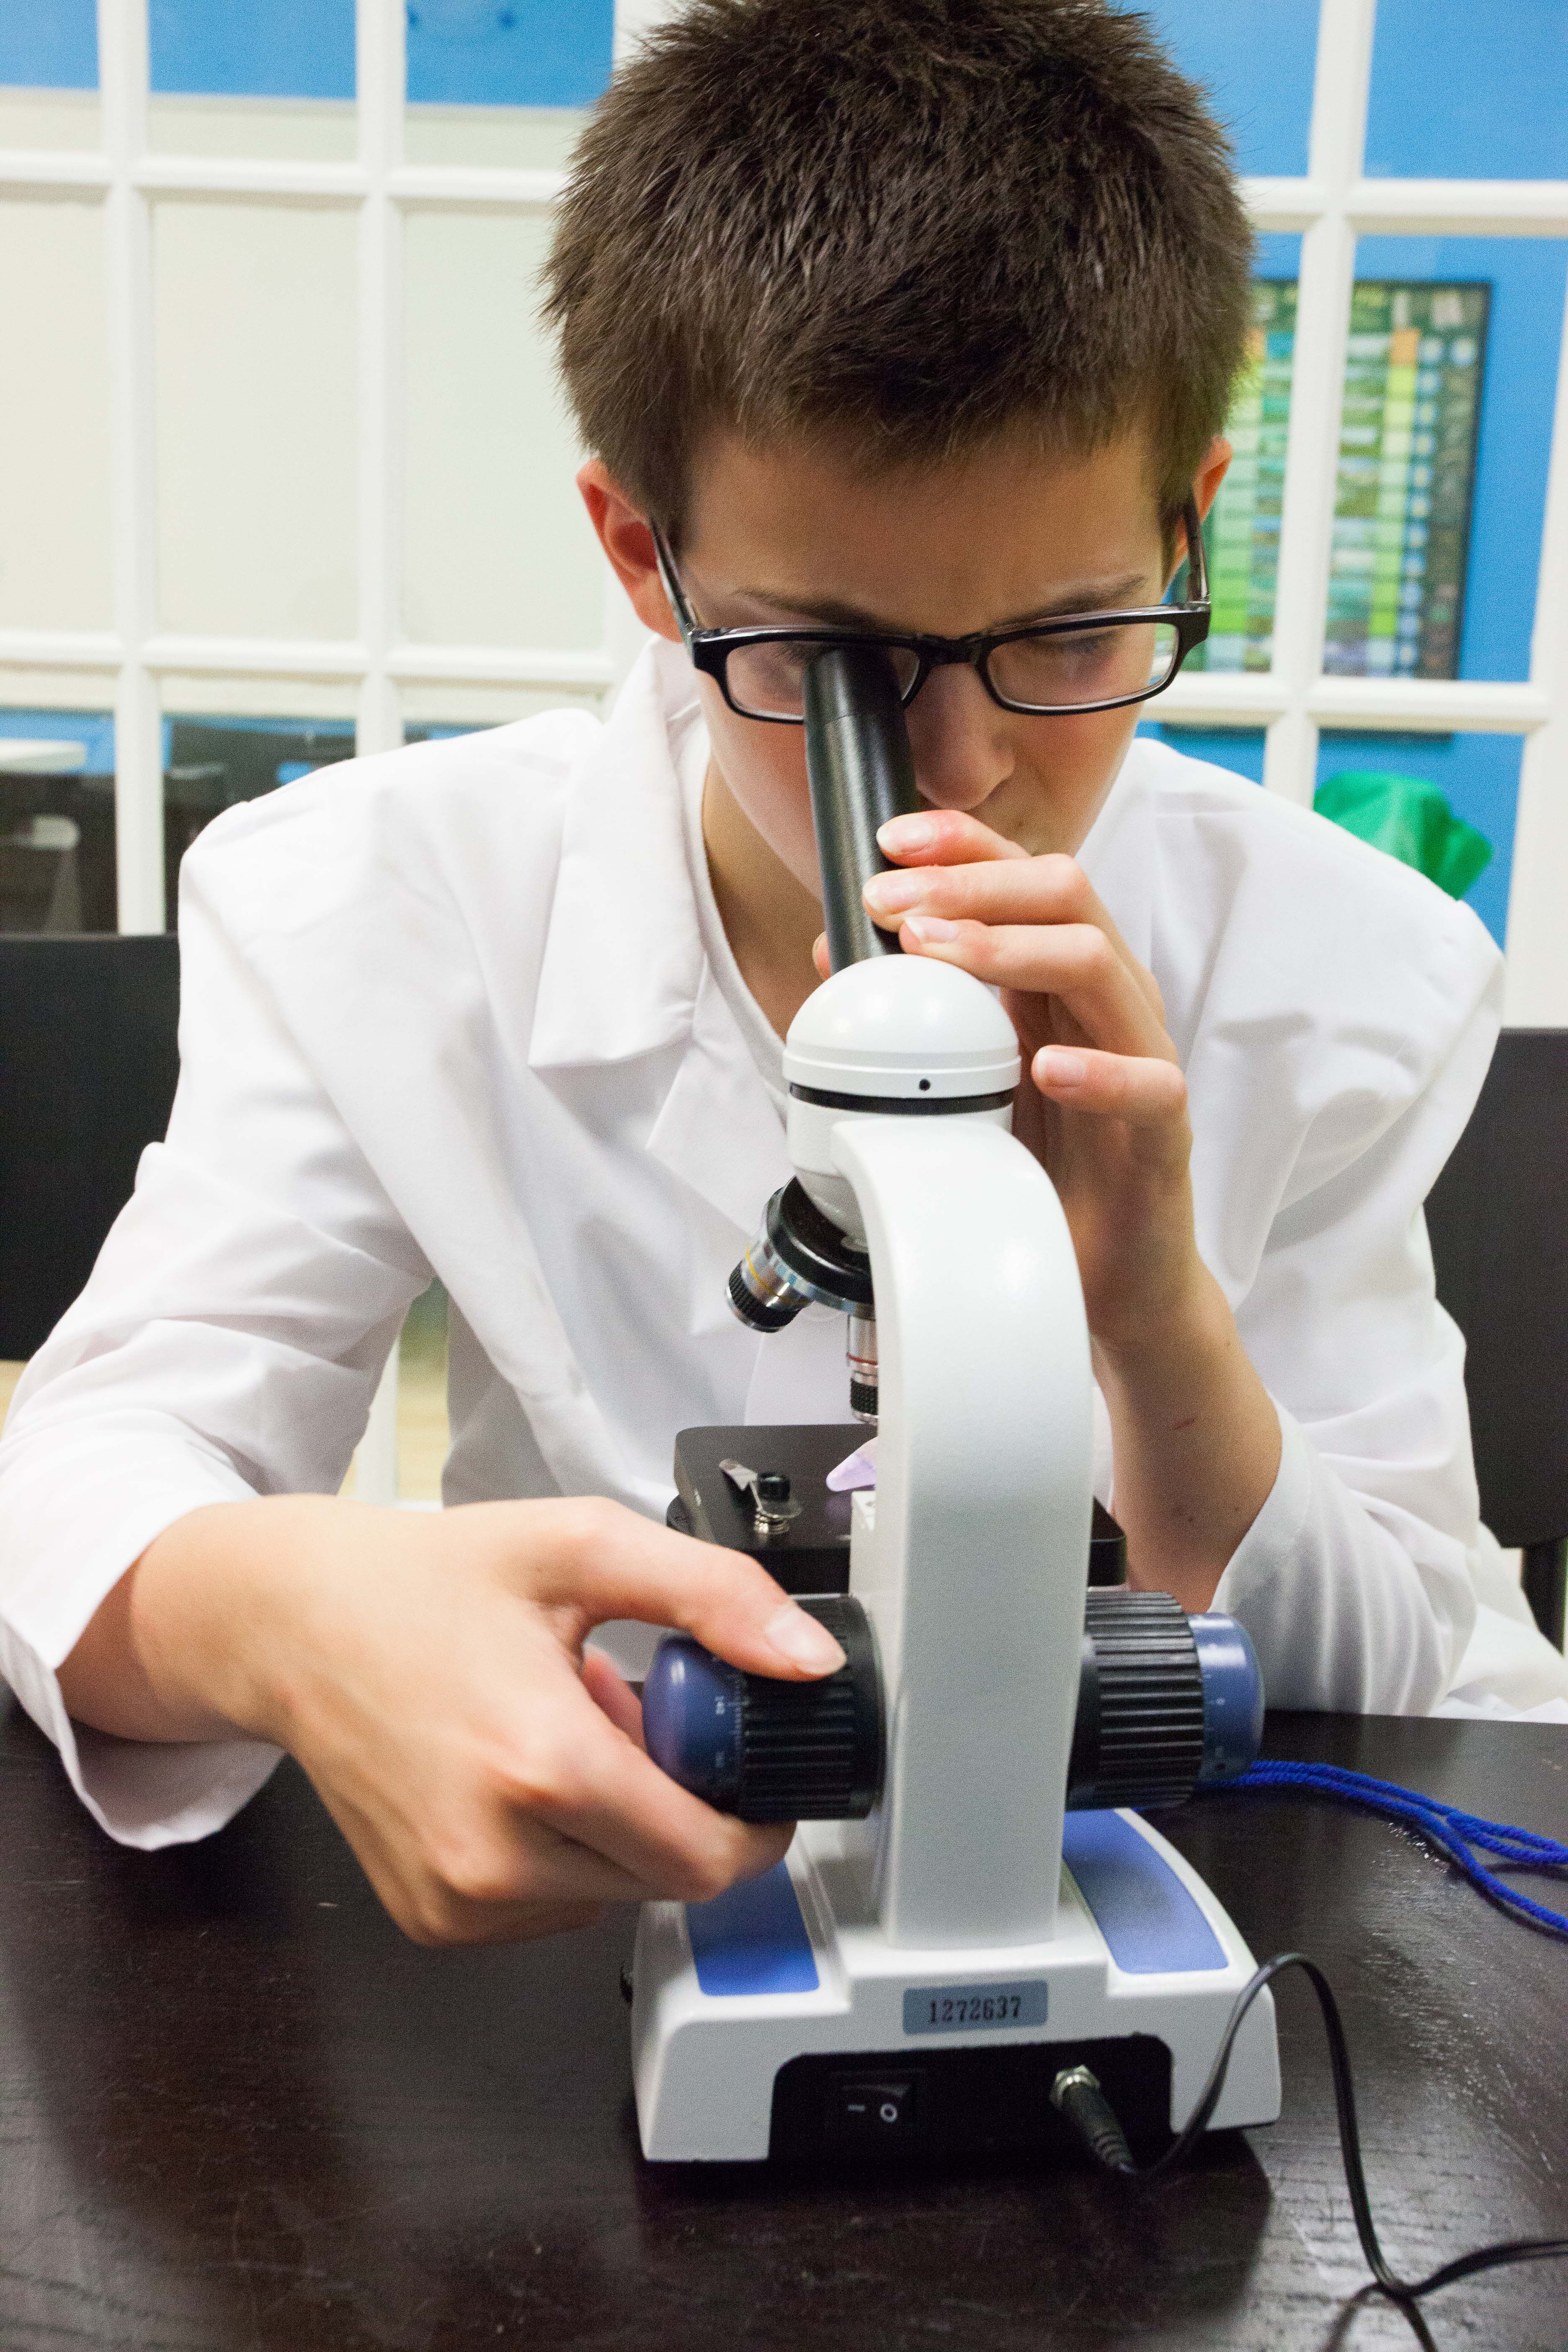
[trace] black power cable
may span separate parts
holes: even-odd
[[[1417,2281],[1404,2280],[1391,2269],[1383,2252],[1373,2219],[1364,2176],[1350,2057],[1342,2022],[1332,1990],[1319,1966],[1302,1952],[1278,1954],[1259,1968],[1237,1999],[1198,2104],[1184,2127],[1160,2158],[1142,2167],[1133,2160],[1121,2126],[1094,2075],[1084,2066],[1064,2070],[1053,2084],[1050,2099],[1100,2164],[1119,2177],[1142,2184],[1152,2182],[1173,2168],[1203,2135],[1221,2096],[1236,2037],[1257,1996],[1278,1976],[1291,1968],[1302,1969],[1316,1993],[1329,2042],[1343,2169],[1362,2248],[1377,2289],[1394,2303],[1407,2307],[1437,2290],[1486,2270],[1535,2260],[1568,2257],[1568,2239],[1505,2241],[1456,2258]]]

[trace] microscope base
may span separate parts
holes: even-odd
[[[1067,1816],[1060,1902],[1053,1937],[1035,1945],[918,1950],[886,1943],[868,1896],[868,1869],[844,1824],[803,1824],[784,1864],[707,1905],[647,1904],[641,1913],[634,1960],[633,2061],[642,2149],[649,2159],[727,2161],[852,2153],[857,2147],[922,2154],[1049,2146],[1066,2137],[1047,2095],[1060,2067],[1084,2062],[1096,2073],[1135,2144],[1181,2127],[1194,2106],[1236,1998],[1256,1964],[1222,1907],[1184,1860],[1134,1813],[1085,1812]],[[1276,2120],[1280,2094],[1272,2000],[1262,1993],[1238,2035],[1213,2129]]]

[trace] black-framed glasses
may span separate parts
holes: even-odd
[[[729,707],[740,716],[770,723],[804,724],[805,677],[810,662],[829,646],[879,646],[894,668],[902,702],[909,705],[935,667],[957,664],[975,668],[995,704],[1022,715],[1063,716],[1114,709],[1151,698],[1171,685],[1185,657],[1209,634],[1210,610],[1204,545],[1195,501],[1189,497],[1184,510],[1189,587],[1184,603],[1070,615],[959,638],[816,626],[703,627],[693,614],[662,530],[652,525],[660,575],[693,667],[716,679]]]

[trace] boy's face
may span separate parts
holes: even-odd
[[[699,624],[716,627],[802,622],[959,636],[1039,616],[1157,604],[1169,584],[1148,453],[1141,432],[1086,457],[1053,457],[1005,441],[938,467],[910,467],[868,478],[822,446],[762,450],[725,436],[703,453],[677,565]],[[965,811],[1032,854],[1078,851],[1113,781],[1142,707],[1063,717],[1016,716],[994,704],[975,671],[953,665],[932,672],[906,712],[919,789],[931,805]],[[715,763],[734,803],[775,856],[815,895],[818,881],[802,729],[744,719],[726,707],[714,680],[699,678]],[[1228,445],[1214,444],[1194,488],[1205,510],[1229,461]],[[657,586],[641,615],[667,635],[676,634]]]

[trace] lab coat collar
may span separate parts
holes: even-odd
[[[685,1047],[645,1146],[651,1155],[744,1233],[753,1230],[768,1196],[792,1174],[781,1118],[704,957],[685,839],[681,789],[671,737],[696,715],[695,683],[679,650],[658,642],[640,656],[567,807],[558,878],[542,960],[528,1060],[535,1071],[616,1064],[659,1050]]]
[[[657,642],[639,656],[566,807],[558,876],[541,969],[529,1052],[530,1066],[539,1070],[620,1062],[675,1044],[689,1034],[704,962],[683,838],[680,790],[671,749],[670,729],[695,703],[694,683],[679,650]]]

